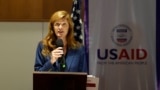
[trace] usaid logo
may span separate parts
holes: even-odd
[[[128,44],[129,44],[132,39],[132,33],[131,29],[126,25],[123,24],[119,25],[113,28],[112,33],[111,31],[111,36],[112,40],[115,44],[120,46],[124,46]]]
[[[126,25],[122,24],[120,24],[113,28],[113,30],[111,30],[111,38],[113,42],[114,43],[119,46],[111,47],[105,47],[104,45],[103,49],[99,48],[97,48],[97,59],[98,59],[97,63],[100,64],[127,64],[125,65],[131,64],[135,64],[142,65],[142,64],[146,65],[147,63],[148,54],[148,50],[146,48],[140,47],[133,47],[135,46],[128,48],[124,46],[127,46],[132,40],[133,34],[131,29]],[[121,47],[122,46],[124,47]],[[122,48],[119,48],[120,47]]]

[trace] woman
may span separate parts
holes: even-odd
[[[85,52],[84,46],[79,43],[80,42],[75,41],[74,36],[73,23],[69,13],[68,13],[65,11],[56,11],[51,17],[49,25],[49,31],[46,37],[40,42],[39,43],[37,47],[35,62],[34,69],[36,71],[57,71],[74,72],[87,72],[87,66]],[[61,61],[59,59],[62,57],[64,57],[65,62],[65,66],[63,69],[65,70],[61,70],[61,66],[60,65]],[[58,39],[62,40],[63,46],[57,47],[56,43],[57,39]]]

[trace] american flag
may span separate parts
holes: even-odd
[[[74,23],[74,36],[77,42],[78,41],[81,43],[83,43],[83,39],[82,30],[82,26],[81,15],[80,17],[81,12],[80,7],[81,9],[80,5],[80,1],[82,0],[73,0],[73,2],[71,16]]]

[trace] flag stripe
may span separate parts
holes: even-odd
[[[89,69],[89,10],[88,6],[89,6],[88,0],[84,0],[85,4],[84,7],[85,5],[84,12],[84,42],[86,50],[87,56],[86,54],[88,65],[88,69]],[[88,71],[89,71],[89,70],[88,70]]]

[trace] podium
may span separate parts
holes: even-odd
[[[87,73],[71,72],[34,72],[33,75],[33,90],[86,90],[87,74]]]

